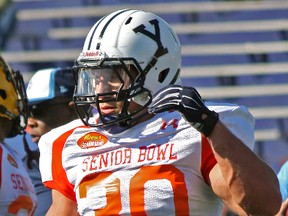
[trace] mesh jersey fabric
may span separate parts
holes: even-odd
[[[33,215],[37,204],[37,200],[33,185],[20,158],[18,156],[13,150],[4,144],[0,144],[0,160],[1,164],[0,187],[0,215],[19,215],[24,216]]]
[[[41,138],[39,145],[40,150],[45,156],[40,161],[40,168],[42,175],[42,180],[47,187],[56,189],[72,200],[77,201],[79,215],[88,215],[94,211],[100,215],[119,214],[124,215],[145,213],[149,215],[221,215],[222,202],[213,192],[206,182],[210,171],[216,163],[212,151],[204,137],[186,122],[178,112],[164,112],[152,118],[118,134],[112,134],[100,128],[91,128],[83,126],[80,119],[53,130]],[[209,103],[208,108],[218,112],[221,120],[229,129],[251,149],[254,147],[254,119],[245,107],[225,104],[220,105]]]

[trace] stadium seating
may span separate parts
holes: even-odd
[[[10,35],[13,30],[16,20],[16,12],[11,2],[11,0],[2,0],[0,3],[0,50],[2,50],[5,48],[7,40],[10,36]]]

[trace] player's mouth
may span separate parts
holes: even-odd
[[[112,114],[116,112],[117,107],[106,105],[108,106],[102,106],[100,107],[101,111],[102,114],[107,115]]]

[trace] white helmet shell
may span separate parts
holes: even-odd
[[[83,50],[77,61],[85,60],[100,60],[104,58],[125,58],[127,57],[134,58],[138,63],[146,75],[144,87],[150,91],[152,95],[164,87],[171,84],[180,84],[180,78],[179,76],[181,64],[181,48],[179,40],[177,36],[172,29],[170,25],[161,18],[151,13],[137,10],[127,9],[123,9],[112,13],[99,20],[91,29],[86,38]],[[135,103],[143,104],[143,94],[134,98]]]

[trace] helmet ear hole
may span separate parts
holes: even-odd
[[[132,17],[129,17],[125,23],[125,25],[127,25],[132,21]]]
[[[164,83],[163,82],[166,78],[168,74],[170,69],[169,68],[165,68],[167,69],[163,70],[159,73],[158,80],[160,83]]]
[[[1,89],[0,90],[0,96],[5,100],[7,97],[5,90]]]

